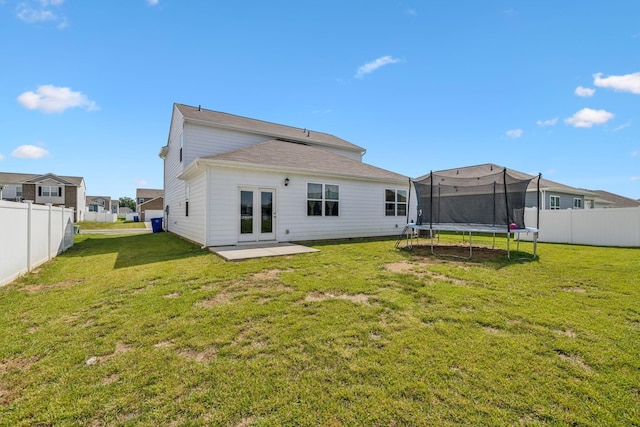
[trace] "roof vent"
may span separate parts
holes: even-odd
[[[201,105],[198,106],[198,111],[201,111]]]

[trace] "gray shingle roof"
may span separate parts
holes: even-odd
[[[625,207],[636,207],[640,206],[640,201],[629,198],[602,190],[587,190],[599,195],[602,200],[596,200],[599,201],[603,201],[612,203],[616,207],[620,208]]]
[[[176,103],[175,106],[185,118],[187,121],[188,119],[206,122],[222,127],[235,129],[253,133],[257,133],[275,138],[322,145],[338,147],[356,152],[364,152],[365,149],[340,138],[325,133],[268,122],[205,109]]]
[[[0,172],[0,184],[19,184],[32,182],[32,183],[36,181],[40,178],[46,177],[50,177],[54,179],[58,178],[77,186],[81,185],[83,179],[82,177],[66,176],[57,175],[49,173],[45,174],[34,174],[18,173]]]
[[[155,198],[164,196],[164,190],[160,189],[145,189],[139,188],[137,189],[136,190],[136,199],[144,198],[145,199],[155,199]]]
[[[304,172],[339,175],[346,175],[361,178],[408,181],[408,177],[355,160],[314,147],[297,143],[277,140],[272,140],[244,148],[216,155],[202,157],[201,159],[213,161],[235,162],[260,166],[283,168]]]

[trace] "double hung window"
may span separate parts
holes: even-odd
[[[311,183],[307,183],[307,216],[339,216],[339,186],[331,184]]]

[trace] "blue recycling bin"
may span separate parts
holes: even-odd
[[[139,216],[134,216],[133,218],[134,222],[139,222]]]
[[[152,229],[153,233],[155,233],[163,231],[162,228],[162,224],[163,218],[152,218],[151,221]]]

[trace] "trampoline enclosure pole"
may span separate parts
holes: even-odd
[[[510,228],[511,219],[509,211],[508,197],[506,179],[506,173],[507,171],[506,166],[503,170],[503,181],[505,197],[505,206],[507,217],[507,222],[506,226],[507,228],[507,232],[509,232]]]

